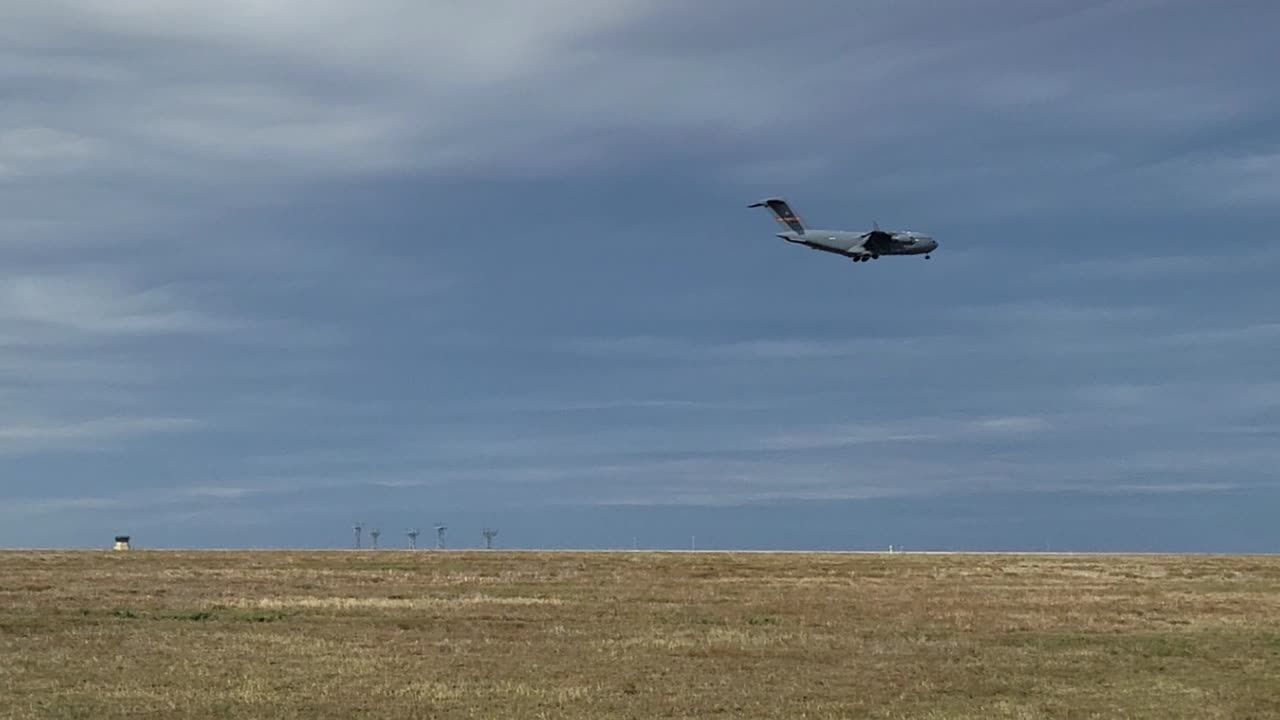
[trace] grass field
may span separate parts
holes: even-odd
[[[861,554],[603,553],[469,551],[135,552],[0,552],[0,717],[9,718],[845,718],[1280,718],[1280,557]]]

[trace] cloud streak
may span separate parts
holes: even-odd
[[[202,426],[199,421],[189,418],[149,417],[108,417],[85,420],[54,421],[24,418],[5,418],[0,426],[0,455],[11,456],[36,453],[94,450],[115,447],[122,442],[164,434],[189,432]]]

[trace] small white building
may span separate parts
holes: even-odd
[[[130,550],[130,536],[124,535],[115,536],[114,550],[120,551]]]

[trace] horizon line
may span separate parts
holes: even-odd
[[[1252,551],[1248,552],[1212,551],[1098,550],[939,550],[881,549],[875,550],[771,549],[588,548],[498,548],[488,549],[481,547],[445,548],[381,548],[233,547],[133,547],[127,550],[116,550],[110,547],[0,547],[0,553],[49,552],[84,552],[118,554],[158,552],[231,553],[413,553],[417,554],[466,553],[493,554],[498,553],[631,554],[783,554],[799,555],[810,554],[835,555],[1008,555],[1031,556],[1186,556],[1263,557],[1280,556],[1280,551]]]

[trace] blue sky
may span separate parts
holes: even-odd
[[[122,531],[144,546],[348,546],[354,521],[384,528],[384,544],[404,544],[404,528],[447,522],[451,545],[479,546],[484,525],[500,527],[499,546],[603,547],[731,547],[1275,551],[1280,530],[1264,510],[1280,501],[1280,241],[1280,107],[1272,67],[1280,7],[1272,3],[810,1],[787,9],[761,0],[480,2],[231,2],[201,7],[142,0],[18,1],[7,4],[0,35],[0,546],[101,546]],[[855,264],[781,243],[769,215],[745,205],[768,195],[785,195],[812,225],[919,229],[942,243],[935,256]]]

